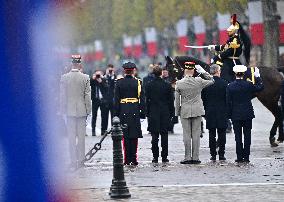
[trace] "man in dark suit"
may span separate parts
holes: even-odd
[[[146,86],[156,77],[153,75],[153,69],[154,65],[152,64],[150,64],[148,68],[148,75],[143,78],[143,89],[145,93]],[[150,133],[149,128],[147,128],[147,132],[148,130],[150,135]],[[149,121],[147,117],[148,126],[149,125]]]
[[[127,62],[123,66],[125,73],[125,77],[117,80],[115,87],[114,106],[114,115],[119,117],[122,124],[127,124],[127,127],[123,128],[123,136],[124,160],[124,164],[127,165],[131,164],[135,166],[138,165],[137,156],[138,138],[142,138],[142,135],[140,119],[145,119],[145,103],[144,92],[142,86],[142,81],[134,77],[134,70],[136,67],[135,63]]]
[[[115,81],[117,77],[114,71],[114,67],[112,64],[108,64],[108,66],[106,70],[106,74],[105,74],[104,78],[106,82],[106,110],[105,112],[106,120],[110,119],[109,118],[109,112],[111,115],[111,120],[113,117],[113,107],[114,93]],[[106,128],[108,127],[108,121],[107,120]]]
[[[174,97],[174,93],[175,89],[174,84],[175,86],[175,82],[170,78],[168,70],[166,66],[164,66],[162,72],[162,79],[168,83],[171,84],[172,88],[173,97]],[[174,134],[174,125],[178,123],[178,118],[177,116],[173,116],[171,119],[170,123],[169,124],[168,131],[170,134]]]
[[[220,78],[221,71],[221,67],[217,64],[213,64],[210,68],[210,74],[213,75],[214,80],[214,84],[203,89],[202,94],[202,98],[205,111],[206,127],[209,131],[209,143],[211,158],[209,159],[215,161],[217,153],[216,150],[216,131],[217,129],[219,148],[218,154],[219,156],[219,160],[226,160],[225,155],[224,157],[225,152],[226,136],[227,121],[226,100],[226,90],[228,83],[224,80]]]
[[[235,135],[236,147],[236,151],[237,157],[236,162],[246,162],[246,163],[250,162],[249,159],[250,152],[251,138],[252,120],[255,116],[251,100],[256,92],[263,90],[264,86],[260,77],[259,69],[256,66],[254,74],[256,83],[254,84],[250,82],[243,79],[245,71],[247,70],[247,67],[243,65],[236,65],[233,69],[236,75],[236,80],[228,85],[227,90],[227,103],[229,118],[231,118],[233,123],[233,127]],[[242,132],[244,135],[244,145],[242,139]]]
[[[96,136],[96,122],[98,109],[100,108],[101,112],[101,136],[107,129],[108,117],[106,116],[107,112],[106,103],[107,105],[106,94],[107,87],[106,85],[106,81],[103,79],[102,72],[98,70],[95,73],[90,81],[91,88],[92,108],[92,136]]]
[[[152,163],[158,163],[159,152],[159,148],[158,144],[159,140],[159,135],[161,135],[161,144],[162,150],[161,154],[162,158],[162,162],[170,162],[167,158],[168,154],[168,128],[171,119],[174,115],[174,101],[172,88],[170,84],[166,82],[161,78],[162,70],[160,66],[156,65],[153,69],[153,73],[155,76],[154,80],[147,85],[145,93],[146,97],[147,115],[149,121],[148,124],[148,129],[151,133],[152,137],[152,148],[153,158]]]

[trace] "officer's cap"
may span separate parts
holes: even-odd
[[[81,63],[81,55],[77,54],[78,55],[73,55],[71,56],[72,62],[73,63],[77,64],[80,63]]]
[[[195,67],[195,62],[191,61],[187,61],[185,62],[184,63],[184,69],[194,69]]]
[[[242,65],[236,65],[233,67],[233,71],[236,73],[241,73],[246,72],[247,68],[246,66]]]
[[[126,62],[128,63],[125,63],[121,66],[125,69],[135,69],[136,67],[136,65],[135,64],[131,62]]]

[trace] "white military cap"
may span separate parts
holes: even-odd
[[[243,65],[236,65],[233,67],[233,71],[236,73],[241,72],[245,72],[247,69],[247,67]]]

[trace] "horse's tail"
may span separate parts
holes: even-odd
[[[245,31],[240,23],[238,21],[239,27],[239,32],[240,38],[244,46],[244,53],[246,64],[247,66],[250,62],[250,54],[251,44],[251,40],[249,36]]]

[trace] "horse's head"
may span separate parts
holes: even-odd
[[[169,75],[172,80],[179,80],[183,77],[184,73],[184,69],[183,67],[185,62],[189,61],[193,61],[194,62],[198,65],[202,66],[205,70],[205,71],[209,72],[210,66],[206,63],[196,58],[189,56],[176,56],[173,60],[171,57],[167,56],[166,57],[166,66],[169,72]],[[194,75],[195,76],[199,75],[196,71]]]
[[[176,62],[174,62],[174,61],[171,57],[167,56],[165,57],[166,61],[166,67],[169,73],[169,78],[170,76],[171,80],[173,83],[178,80],[181,79],[180,75],[183,75],[183,69],[177,66]]]

